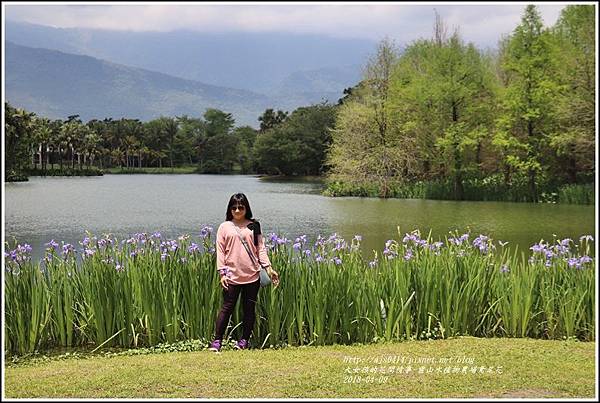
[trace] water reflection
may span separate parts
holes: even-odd
[[[322,183],[283,180],[265,181],[253,176],[187,175],[107,175],[103,177],[79,178],[31,178],[30,182],[5,185],[5,239],[10,241],[13,237],[34,247],[34,256],[41,256],[43,245],[51,239],[72,243],[77,246],[87,230],[98,236],[108,232],[123,240],[135,233],[160,231],[166,237],[173,238],[186,233],[196,238],[204,225],[216,227],[224,220],[227,203],[232,194],[243,191],[248,197],[255,217],[261,221],[264,233],[275,232],[290,239],[305,234],[313,241],[318,234],[327,236],[335,232],[349,240],[357,233],[363,236],[362,249],[370,258],[373,250],[382,250],[386,239],[401,239],[405,233],[417,228],[425,235],[430,231],[435,238],[444,237],[450,231],[471,231],[474,237],[482,233],[525,249],[541,239],[552,240],[553,235],[578,239],[582,234],[594,234],[594,206],[586,206],[488,202],[463,202],[420,200],[385,200],[349,197],[345,198],[328,198],[320,195]]]

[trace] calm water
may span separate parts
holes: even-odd
[[[560,205],[493,202],[463,202],[420,200],[385,200],[361,198],[328,198],[320,195],[321,184],[299,182],[267,182],[252,176],[186,175],[107,175],[102,177],[60,178],[30,178],[30,182],[5,184],[5,241],[12,241],[14,236],[19,242],[32,244],[36,259],[42,255],[45,243],[52,239],[71,243],[78,247],[87,230],[96,235],[110,233],[121,239],[139,232],[151,233],[157,231],[170,238],[185,234],[197,239],[200,230],[205,224],[216,228],[223,221],[228,200],[233,193],[242,192],[247,195],[255,217],[261,221],[264,233],[274,232],[292,239],[305,233],[313,241],[318,234],[328,236],[335,232],[349,240],[357,233],[363,236],[362,249],[371,257],[373,249],[382,250],[386,239],[399,239],[398,226],[401,234],[419,228],[424,235],[431,230],[435,238],[441,237],[456,229],[462,232],[470,229],[475,236],[482,233],[525,249],[541,239],[552,240],[554,235],[576,239],[585,234],[594,234],[595,206]]]

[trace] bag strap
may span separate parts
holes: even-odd
[[[252,262],[256,267],[257,263],[255,257],[248,247],[247,242],[243,237],[238,227],[232,222],[231,223],[235,229],[240,240],[242,244],[246,250],[248,254],[251,259]],[[263,267],[259,259],[258,263],[261,267],[262,268]]]

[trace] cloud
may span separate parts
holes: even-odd
[[[435,8],[451,31],[458,26],[464,40],[483,46],[493,46],[503,34],[509,34],[520,21],[526,4],[483,4],[473,5],[440,3],[419,4],[393,3],[317,3],[301,4],[295,3],[257,4],[155,3],[141,4],[65,5],[57,4],[43,5],[4,3],[6,19],[64,28],[87,28],[141,31],[168,31],[182,29],[209,32],[243,31],[252,32],[278,31],[311,34],[323,34],[339,37],[366,38],[378,40],[386,36],[405,44],[417,38],[432,37]],[[561,10],[566,4],[549,4],[541,3],[537,6],[547,27],[555,23]]]

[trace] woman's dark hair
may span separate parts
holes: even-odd
[[[248,228],[252,230],[254,234],[254,243],[257,247],[258,243],[258,235],[261,235],[261,230],[260,223],[256,220],[252,218],[252,212],[248,201],[246,196],[242,193],[237,193],[232,195],[229,201],[226,214],[226,221],[232,221],[233,217],[231,210],[232,207],[236,205],[241,204],[245,206],[245,218],[253,222],[248,225]]]
[[[245,218],[249,220],[254,221],[252,217],[252,213],[247,197],[242,193],[237,193],[232,195],[230,199],[227,207],[226,218],[227,221],[232,221],[233,217],[231,210],[232,207],[238,204],[241,204],[245,206]]]

